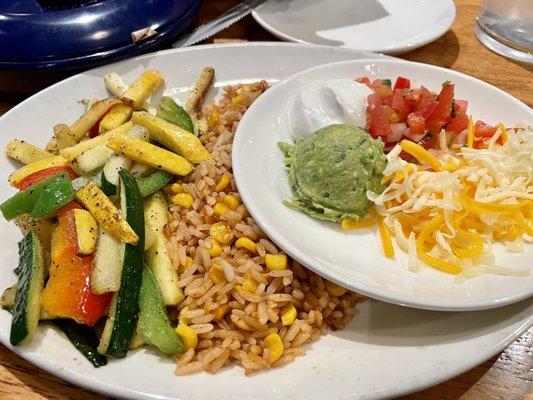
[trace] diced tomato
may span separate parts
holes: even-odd
[[[371,83],[371,87],[375,90],[379,89],[382,85],[383,80],[381,79],[374,79]]]
[[[412,112],[414,113],[410,113],[407,117],[407,125],[409,129],[410,134],[415,135],[420,135],[424,133],[426,128],[425,125],[425,119],[422,114],[421,114],[417,112]]]
[[[399,76],[396,80],[395,84],[394,85],[393,90],[402,89],[409,89],[411,84],[409,79]]]
[[[449,82],[444,82],[441,91],[437,98],[438,103],[430,117],[432,119],[443,121],[447,119],[450,115],[452,110],[452,105],[454,94],[454,85]]]
[[[369,78],[365,76],[366,77],[360,77],[356,79],[356,83],[357,82],[367,85],[369,87],[371,87],[371,82]]]
[[[388,118],[388,121],[391,123],[395,123],[399,121],[399,116],[393,108],[392,108],[388,105],[383,105],[383,108]]]
[[[389,121],[382,104],[379,95],[373,93],[368,96],[367,100],[369,105],[367,111],[367,129],[371,135],[375,138],[379,136],[387,136],[391,134],[391,129]]]
[[[428,130],[432,135],[436,135],[445,127],[446,123],[446,121],[433,119],[427,119],[426,122],[426,127]]]
[[[71,167],[65,166],[59,166],[55,167],[50,167],[36,172],[28,176],[16,184],[15,187],[21,190],[27,189],[29,187],[45,179],[58,174],[64,172],[68,174],[71,180],[77,178],[78,176]]]
[[[497,129],[497,128],[487,124],[482,121],[478,120],[475,124],[474,129],[476,139],[477,138],[488,138],[492,137],[495,133]]]
[[[449,131],[457,133],[461,132],[466,129],[467,129],[468,123],[468,117],[463,113],[457,113],[450,121],[446,127],[446,130]]]
[[[408,95],[406,99],[410,105],[411,109],[415,109],[420,103],[424,96],[424,93],[421,88],[419,89],[412,89],[408,90]]]
[[[466,100],[456,100],[458,99],[454,100],[454,111],[457,113],[466,114],[468,106],[468,101]]]
[[[426,118],[429,118],[430,116],[434,111],[438,104],[438,101],[429,96],[426,96],[421,100],[416,109],[416,111]]]
[[[399,90],[395,90],[391,98],[391,102],[390,106],[397,112],[399,118],[398,121],[404,121],[407,116],[412,110],[411,103],[405,99],[409,96],[409,89],[400,89]]]
[[[438,136],[436,135],[430,135],[428,134],[418,142],[418,144],[427,149],[434,148],[438,147],[437,146],[438,140]]]
[[[389,104],[390,104],[390,97],[391,97],[393,93],[392,89],[388,86],[385,85],[381,79],[377,79],[373,81],[371,85],[371,89],[382,99],[382,103],[385,102]]]

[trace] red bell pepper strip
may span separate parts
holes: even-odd
[[[100,124],[103,119],[107,114],[110,111],[108,110],[107,112],[102,115],[90,129],[88,133],[89,138],[93,138],[98,136],[100,134],[99,130]],[[110,110],[112,108],[111,106]]]
[[[63,172],[67,173],[71,180],[77,178],[78,176],[72,168],[68,166],[58,166],[44,169],[36,172],[28,176],[16,184],[15,187],[21,190],[27,189],[29,187],[45,179]]]

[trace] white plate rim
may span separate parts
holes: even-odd
[[[59,368],[49,359],[37,357],[29,357],[24,354],[24,351],[7,343],[2,344],[22,358],[45,371],[70,383],[92,392],[123,399],[136,399],[134,400],[158,399],[158,396],[140,391],[100,382],[98,386],[94,386],[94,382],[90,379],[63,368]],[[422,382],[407,389],[397,391],[391,390],[385,398],[398,397],[418,392],[427,388],[438,385],[462,374],[472,369],[493,357],[502,351],[517,339],[531,327],[533,326],[533,314],[529,319],[523,321],[520,327],[501,341],[488,352],[479,357],[471,359],[469,362],[453,372],[441,376],[437,379],[430,382]],[[176,399],[186,400],[186,398],[178,397]]]
[[[432,35],[428,34],[426,38],[403,46],[393,45],[387,48],[373,48],[368,51],[392,55],[405,53],[417,49],[438,39],[444,35],[452,26],[457,16],[457,10],[455,4],[452,0],[448,0],[451,14],[447,24],[444,25],[437,30]],[[296,43],[307,44],[314,44],[314,43],[292,36],[271,25],[261,16],[260,7],[251,11],[252,16],[259,25],[273,35],[282,40]]]
[[[234,150],[232,154],[232,165],[234,177],[237,187],[243,201],[253,218],[259,226],[276,245],[303,265],[320,275],[342,286],[369,297],[379,300],[409,307],[437,311],[461,311],[465,312],[495,308],[515,303],[533,296],[533,287],[528,291],[521,292],[502,298],[490,301],[477,300],[465,301],[460,304],[443,300],[436,300],[423,303],[414,300],[408,296],[394,292],[387,294],[376,293],[370,286],[363,283],[355,284],[344,279],[334,271],[330,270],[326,272],[318,267],[301,251],[286,241],[278,239],[279,234],[272,222],[267,220],[258,210],[249,189],[245,183],[246,179],[243,172],[240,152]],[[515,103],[519,107],[533,114],[532,110],[527,105],[501,89],[479,79],[460,72],[432,65],[402,60],[392,59],[382,61],[386,64],[406,63],[454,74],[496,91]],[[281,90],[283,84],[295,80],[311,71],[327,67],[328,65],[339,64],[346,65],[364,62],[364,60],[355,60],[351,61],[341,61],[313,67],[295,74],[270,89],[265,96],[258,98],[248,110],[253,110],[261,107],[263,102],[267,101],[267,96],[273,96],[276,92]],[[246,126],[246,113],[242,119],[236,132],[233,144],[234,148],[244,145],[240,129],[241,126]]]
[[[3,344],[11,350],[34,365],[58,377],[90,391],[121,398],[150,399],[160,398],[154,394],[121,386],[101,382],[89,375],[84,375],[68,370],[53,362],[53,359],[47,358],[40,353],[34,354],[28,354],[21,348],[15,348],[3,340]],[[520,319],[520,325],[510,333],[507,333],[505,339],[499,340],[494,346],[490,348],[490,352],[484,353],[445,376],[429,381],[422,382],[407,389],[400,391],[391,390],[386,397],[402,395],[413,392],[439,383],[468,370],[496,354],[511,343],[527,329],[533,322],[533,315],[529,317]],[[260,45],[257,43],[247,43],[243,44],[211,45],[196,46],[191,49],[172,49],[148,54],[131,59],[130,61],[145,58],[153,57],[154,55],[207,48],[214,47],[233,47],[238,46],[246,47]],[[261,44],[268,46],[298,46],[300,45],[273,42]],[[12,108],[8,113],[15,112],[19,106],[23,107],[24,101],[18,105]],[[48,87],[25,101],[43,93],[52,87]],[[77,75],[51,86],[59,85],[67,80],[76,79]],[[505,327],[500,330],[509,329]],[[186,397],[177,397],[184,399]]]

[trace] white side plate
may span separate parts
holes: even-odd
[[[442,36],[451,26],[455,18],[456,10],[453,0],[378,0],[290,0],[270,0],[251,13],[257,22],[274,35],[281,39],[295,42],[337,46],[360,50],[371,51],[389,54],[397,54],[418,48]]]
[[[511,277],[496,275],[485,275],[471,279],[462,284],[454,284],[454,276],[429,268],[422,268],[417,274],[407,270],[407,255],[397,248],[395,260],[384,257],[376,230],[372,228],[355,231],[344,231],[336,224],[316,220],[299,211],[288,208],[281,202],[291,196],[282,154],[277,145],[280,141],[291,142],[287,111],[292,103],[294,95],[305,85],[319,80],[368,76],[372,78],[390,78],[394,81],[398,75],[407,77],[432,90],[439,92],[442,82],[449,80],[456,84],[456,98],[469,100],[469,111],[477,118],[493,124],[501,120],[507,127],[523,121],[533,124],[533,113],[529,107],[499,89],[467,75],[429,65],[393,60],[374,62],[356,60],[323,65],[297,74],[268,91],[251,106],[238,127],[233,148],[233,170],[240,194],[252,216],[269,237],[294,258],[321,275],[346,287],[374,298],[402,305],[434,310],[459,311],[493,308],[521,300],[533,295],[533,246],[525,244],[525,253],[509,253],[500,246],[494,246],[497,264],[511,267],[531,269],[528,277]]]

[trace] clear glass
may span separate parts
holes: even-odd
[[[533,63],[533,0],[485,0],[477,18],[476,34],[480,41],[492,50],[505,56],[527,62]]]

